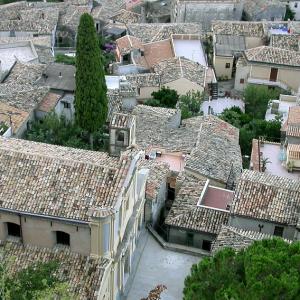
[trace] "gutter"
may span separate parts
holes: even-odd
[[[40,214],[36,214],[25,212],[21,212],[16,210],[3,208],[0,208],[0,212],[5,212],[17,214],[20,218],[23,214],[25,216],[38,217],[51,220],[57,220],[72,223],[76,224],[89,225],[89,223],[90,222],[71,219],[60,217],[54,217]]]

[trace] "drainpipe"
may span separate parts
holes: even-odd
[[[22,227],[22,223],[21,214],[18,214],[20,226],[20,239],[22,244],[24,244],[23,237]]]

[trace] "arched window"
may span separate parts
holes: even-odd
[[[70,235],[67,233],[60,231],[56,231],[56,242],[57,244],[70,246]]]
[[[9,236],[20,237],[21,237],[21,229],[20,225],[13,223],[8,222],[6,223],[7,225],[7,232]]]

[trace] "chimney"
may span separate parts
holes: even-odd
[[[59,72],[59,78],[62,78],[62,74],[63,73]]]

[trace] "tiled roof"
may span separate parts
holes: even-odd
[[[29,117],[29,113],[16,108],[0,102],[0,121],[4,122],[9,128],[11,126],[10,122],[10,118],[11,118],[12,126],[13,133],[16,133],[23,124]]]
[[[54,109],[58,102],[61,97],[61,95],[59,94],[51,93],[51,92],[46,95],[46,96],[39,104],[37,108],[37,110],[45,112],[50,112]]]
[[[130,82],[131,85],[137,88],[146,87],[159,87],[160,85],[160,77],[158,74],[152,73],[140,73],[138,74],[132,74],[126,75],[126,79]]]
[[[165,221],[167,225],[213,234],[218,234],[223,224],[227,224],[229,219],[229,211],[219,210],[208,207],[201,206],[197,206],[200,196],[205,185],[206,180],[200,180],[184,172],[179,180],[182,181],[181,186],[176,196],[175,200]]]
[[[226,247],[232,248],[238,251],[247,247],[251,245],[254,241],[266,239],[271,239],[275,236],[267,234],[254,231],[246,230],[229,226],[223,225],[217,237],[212,246],[212,253],[215,253],[220,250]],[[284,240],[290,243],[292,241]]]
[[[100,216],[103,211],[110,210],[113,206],[122,189],[131,159],[125,155],[118,159],[109,157],[107,153],[75,149],[15,139],[2,139],[0,141],[0,167],[1,171],[0,184],[0,204],[1,208],[17,211],[83,221],[87,221],[92,217]]]
[[[212,30],[214,34],[242,36],[253,37],[259,37],[263,38],[265,35],[263,22],[256,22],[234,21],[213,21],[212,24]]]
[[[276,176],[270,174],[247,170],[246,169],[243,173],[236,189],[234,199],[232,203],[231,210],[232,213],[237,215],[259,219],[285,224],[296,224],[300,210],[300,182],[292,179]]]
[[[188,80],[201,86],[205,86],[205,80],[206,68],[203,66],[197,63],[183,57],[175,57],[162,61],[153,67],[155,72],[161,76],[161,80],[162,84],[165,84],[176,80],[182,78],[184,78]]]
[[[105,22],[109,22],[109,20],[113,15],[118,13],[119,11],[125,7],[125,0],[101,0],[100,4],[93,8],[92,12],[91,13],[94,19],[99,20],[101,20]]]
[[[172,34],[195,34],[199,35],[202,33],[200,24],[190,23],[143,23],[141,24],[131,24],[127,26],[129,34],[134,36],[138,38],[144,42],[144,43],[148,43],[162,40],[169,39]]]
[[[270,46],[284,49],[294,51],[298,51],[300,50],[299,47],[300,35],[298,34],[275,34],[271,36]]]
[[[31,31],[36,32],[40,34],[51,34],[55,28],[57,24],[59,15],[59,9],[50,7],[41,9],[33,8],[29,6],[22,10],[18,10],[14,12],[9,14],[6,18],[0,18],[0,31]],[[0,11],[0,15],[6,13]],[[2,6],[2,10],[6,10]]]
[[[170,170],[168,164],[161,162],[153,160],[142,160],[139,166],[139,169],[149,169],[149,174],[147,178],[146,189],[146,197],[147,199],[156,200],[156,198],[159,192],[161,185],[166,179],[169,174]]]
[[[142,44],[141,40],[133,36],[127,35],[125,36],[120,38],[116,40],[116,45],[122,55],[124,55],[130,53],[132,50],[137,49],[144,50],[143,44]]]
[[[29,84],[33,84],[41,77],[44,70],[45,70],[46,66],[42,64],[36,64],[22,63],[17,61],[12,69],[9,74],[5,81],[5,83],[10,84],[10,83],[22,85]],[[0,90],[0,95],[1,93],[1,88]]]
[[[135,117],[132,115],[120,113],[114,113],[111,120],[110,125],[110,127],[115,128],[123,129],[127,129],[131,127],[131,125],[134,121]]]
[[[172,152],[181,151],[185,153],[190,153],[195,144],[197,137],[197,131],[200,128],[200,119],[198,129],[193,126],[189,126],[177,128],[173,128],[171,125],[171,120],[177,113],[175,109],[170,109],[158,107],[153,107],[142,105],[137,105],[132,112],[136,117],[136,144],[144,149],[147,149],[153,147],[158,147]]]
[[[134,12],[123,9],[119,10],[118,12],[109,18],[113,20],[113,21],[126,24],[138,23],[140,21],[141,17],[141,15]]]
[[[252,62],[265,63],[281,65],[285,65],[291,67],[300,67],[300,52],[293,51],[289,50],[267,46],[261,46],[244,51],[245,56],[248,61]]]
[[[91,257],[71,252],[65,248],[50,249],[46,248],[41,248],[29,245],[25,245],[18,243],[6,242],[0,244],[0,247],[2,255],[2,260],[9,261],[8,266],[8,273],[13,274],[32,265],[32,264],[40,262],[45,263],[52,261],[58,261],[58,266],[57,277],[61,280],[66,281],[75,297],[81,300],[87,300],[85,299],[95,300],[97,299],[97,295],[101,287],[104,274],[108,270],[110,263],[108,259]]]
[[[197,140],[198,140],[196,145],[189,156],[187,158],[185,167],[192,171],[216,180],[226,184],[228,180],[230,180],[236,183],[241,174],[242,166],[241,152],[239,145],[239,130],[228,123],[214,116],[202,117],[201,128]]]
[[[260,171],[260,165],[259,142],[257,139],[253,139],[252,142],[252,149],[251,154],[250,165],[251,169],[256,171]]]
[[[281,7],[285,12],[285,3],[284,3],[279,0],[247,0],[245,1],[244,2],[244,10],[247,15],[251,18],[254,19],[260,14],[270,9],[274,9],[279,10]]]
[[[284,125],[285,130],[287,135],[289,136],[300,137],[300,106],[289,107],[288,117],[286,122]]]
[[[30,112],[37,107],[37,106],[48,93],[50,88],[46,87],[41,87],[35,86],[28,84],[22,84],[22,85],[11,83],[5,83],[0,85],[0,102],[5,103],[21,110],[28,112]]]
[[[109,121],[112,117],[114,112],[115,113],[120,112],[122,108],[122,98],[119,92],[114,90],[108,90],[107,94],[108,102],[108,114],[107,118]]]

